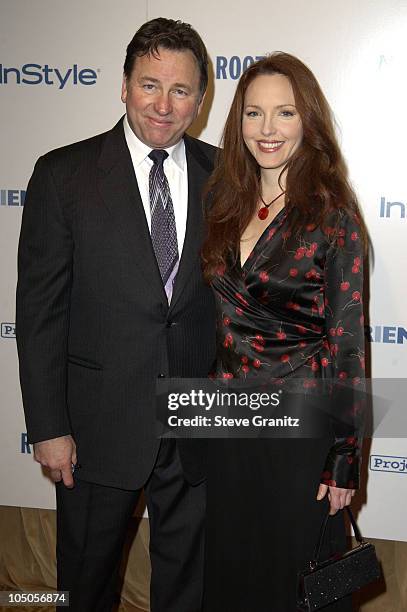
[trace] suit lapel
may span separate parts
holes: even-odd
[[[152,246],[149,230],[130,154],[126,143],[121,119],[116,126],[107,135],[99,160],[99,179],[98,183],[101,196],[123,238],[123,247],[130,254],[131,258],[144,276],[146,287],[155,292],[160,299],[167,303],[167,299]]]
[[[190,278],[200,252],[200,248],[203,238],[203,212],[202,193],[206,182],[213,169],[209,161],[199,148],[195,140],[186,135],[184,138],[185,142],[187,163],[188,179],[188,202],[186,231],[183,249],[170,306],[170,310],[173,310],[181,296],[186,283]]]

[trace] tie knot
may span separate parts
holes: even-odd
[[[162,149],[153,149],[148,156],[154,163],[155,164],[159,166],[162,166],[164,161],[168,156],[168,152]]]

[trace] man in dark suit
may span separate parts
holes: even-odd
[[[151,609],[155,612],[197,612],[200,608],[202,586],[204,490],[203,477],[188,441],[161,440],[156,436],[154,402],[157,377],[206,377],[215,354],[214,305],[211,290],[202,281],[199,254],[202,232],[202,190],[213,166],[215,148],[184,134],[201,110],[207,83],[207,54],[201,38],[188,24],[161,18],[143,24],[127,47],[122,92],[127,114],[110,132],[45,154],[37,163],[27,191],[19,248],[19,276],[17,292],[17,336],[22,391],[29,439],[34,445],[36,460],[49,469],[57,488],[57,537],[58,589],[70,591],[71,610],[103,612],[112,609],[117,573],[126,530],[142,488],[145,492],[150,520],[150,552],[152,564]]]

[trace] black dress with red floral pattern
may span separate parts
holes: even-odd
[[[324,229],[309,224],[301,233],[290,231],[287,214],[284,208],[264,231],[244,265],[236,264],[219,272],[213,283],[218,311],[217,377],[273,379],[300,378],[305,388],[312,387],[318,378],[346,381],[357,389],[363,387],[364,369],[364,331],[362,298],[363,278],[363,251],[358,218],[341,211],[333,213],[331,221]],[[208,476],[207,545],[205,611],[240,612],[294,612],[296,608],[296,589],[297,575],[312,557],[315,544],[328,501],[316,502],[319,482],[345,488],[357,488],[359,480],[359,455],[358,432],[347,420],[347,427],[333,425],[330,439],[257,439],[213,440],[209,441]],[[329,521],[330,534],[326,542],[326,556],[346,547],[342,512]],[[342,601],[326,610],[351,610],[349,601]]]

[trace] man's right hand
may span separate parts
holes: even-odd
[[[70,434],[60,437],[35,443],[34,446],[34,459],[49,470],[51,478],[55,483],[63,480],[65,487],[72,488],[74,483],[72,472],[72,464],[76,465],[77,461],[75,442]]]

